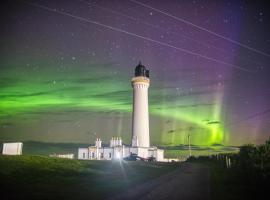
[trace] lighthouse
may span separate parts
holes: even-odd
[[[98,138],[96,141],[96,145],[85,148],[78,148],[78,159],[93,160],[93,159],[102,160],[124,159],[131,160],[135,159],[151,161],[149,160],[163,161],[169,161],[169,159],[164,159],[164,149],[159,149],[155,146],[150,147],[149,128],[148,96],[148,90],[150,83],[149,74],[149,70],[145,69],[147,68],[140,63],[135,67],[135,74],[131,81],[133,89],[133,102],[132,125],[132,138],[131,145],[123,145],[121,137],[112,137],[111,141],[109,146],[102,146],[102,141]]]
[[[135,75],[132,79],[131,81],[133,89],[133,102],[132,135],[132,146],[135,147],[148,147],[150,146],[149,131],[149,122],[148,101],[148,90],[150,83],[149,74],[149,70],[145,69],[147,68],[140,63],[136,66],[135,71]]]

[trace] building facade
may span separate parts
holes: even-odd
[[[110,145],[111,146],[107,147],[102,146],[102,141],[98,138],[95,142],[95,146],[91,146],[87,148],[79,148],[78,153],[78,159],[87,160],[105,160],[122,159],[126,158],[133,154],[137,155],[139,158],[143,159],[147,159],[153,157],[157,161],[164,161],[164,150],[160,149],[156,147],[140,147],[128,146],[121,144],[117,143],[121,141],[121,138],[112,138],[110,141]]]

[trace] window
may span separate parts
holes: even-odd
[[[83,153],[83,158],[85,158],[85,153]]]
[[[92,154],[92,158],[96,157],[95,156],[94,151]]]
[[[109,158],[111,158],[111,153],[109,153]]]
[[[104,158],[104,154],[102,152],[100,155],[101,158]]]

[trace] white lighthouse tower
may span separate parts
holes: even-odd
[[[132,130],[132,146],[135,147],[148,147],[150,146],[149,133],[149,122],[148,101],[148,88],[150,84],[149,74],[149,70],[145,69],[147,68],[140,63],[139,64],[135,69],[135,77],[133,77],[131,81],[133,89],[133,109]]]
[[[165,161],[169,161],[169,159],[164,159],[164,150],[154,146],[150,147],[149,128],[148,96],[148,90],[150,83],[149,74],[149,70],[145,69],[147,68],[140,63],[135,69],[135,75],[131,81],[133,89],[133,107],[132,130],[132,146],[122,144],[122,139],[118,137],[113,137],[110,142],[110,146],[102,146],[102,141],[98,138],[95,146],[91,146],[87,148],[78,148],[78,159],[85,159],[90,160],[94,159],[101,160],[109,160],[118,159],[137,160],[152,161],[154,160],[163,162]]]

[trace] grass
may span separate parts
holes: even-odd
[[[197,156],[207,156],[216,155],[222,153],[222,154],[227,153],[234,153],[238,152],[238,149],[234,148],[229,149],[221,148],[211,148],[199,149],[195,149],[193,146],[192,151],[192,155]],[[177,158],[181,159],[188,158],[189,156],[189,150],[187,149],[173,149],[167,148],[169,149],[165,149],[165,157],[172,158]]]
[[[69,154],[71,153],[77,156],[78,148],[81,147],[87,147],[91,144],[87,144],[67,143],[49,143],[43,142],[25,141],[27,142],[23,142],[23,154],[26,155],[47,155],[45,156],[52,154]]]
[[[7,199],[94,199],[103,199],[109,196],[115,195],[126,190],[135,185],[157,177],[172,171],[177,167],[177,163],[155,163],[135,162],[103,161],[87,161],[71,160],[41,156],[23,155],[25,156],[0,156],[0,178],[1,194],[7,197]]]

